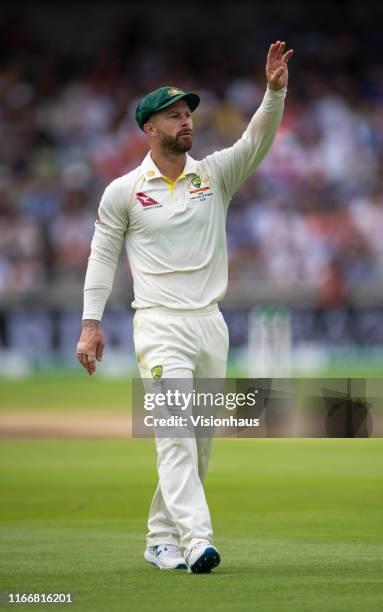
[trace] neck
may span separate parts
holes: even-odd
[[[151,150],[151,157],[158,169],[160,170],[161,174],[173,182],[175,182],[182,172],[185,166],[186,160],[186,153],[173,153],[159,149],[153,148]]]

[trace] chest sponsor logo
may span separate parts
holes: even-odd
[[[154,208],[158,208],[162,207],[162,204],[161,204],[153,198],[143,192],[138,192],[137,191],[136,196],[138,200],[142,206],[143,210],[148,210]]]
[[[194,203],[207,201],[211,199],[213,193],[208,176],[201,176],[196,175],[191,179],[188,191],[188,195],[189,201]]]

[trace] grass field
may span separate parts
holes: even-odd
[[[76,375],[40,375],[18,380],[0,378],[0,410],[18,410],[22,411],[31,410],[46,410],[59,412],[81,409],[102,412],[124,412],[131,409],[131,378],[106,379],[96,375],[89,377],[85,371],[81,371]],[[331,378],[360,377],[373,378],[379,375],[373,372],[368,372],[362,369],[353,371],[339,370],[324,371],[320,373],[320,378]],[[237,372],[231,372],[230,377],[242,376]]]
[[[383,570],[383,443],[380,439],[338,440],[216,440],[206,487],[215,530],[215,541],[222,554],[222,564],[210,575],[189,575],[184,572],[162,572],[143,562],[146,515],[156,481],[154,448],[151,440],[101,441],[35,441],[8,440],[1,443],[1,591],[32,592],[73,592],[75,599],[74,609],[80,611],[212,610],[307,611],[377,611],[383,608],[382,574]],[[33,610],[47,609],[47,606],[32,606]]]
[[[105,412],[110,411],[125,411],[131,409],[131,379],[106,380],[96,376],[90,377],[83,371],[81,376],[39,376],[22,379],[17,381],[9,379],[0,379],[0,410],[46,410],[59,412],[79,409]]]

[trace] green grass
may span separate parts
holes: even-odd
[[[39,376],[18,380],[0,379],[0,410],[46,410],[57,412],[76,410],[92,410],[104,412],[113,411],[113,412],[130,410],[131,402],[131,378],[112,380],[106,380],[100,377],[90,377],[84,372],[82,377],[78,376]]]
[[[19,380],[0,379],[0,410],[18,410],[22,411],[37,410],[48,410],[52,412],[87,410],[102,412],[125,412],[131,410],[131,378],[121,379],[107,379],[95,376],[90,377],[83,371],[82,375],[72,376],[68,375],[56,376],[36,376]],[[356,372],[351,374],[334,370],[322,373],[321,378],[342,378],[349,376],[359,377],[364,375]],[[373,378],[373,374],[371,373],[367,378]]]
[[[184,572],[160,572],[143,561],[146,515],[156,481],[154,447],[150,440],[101,441],[3,441],[0,448],[1,472],[1,524],[0,591],[35,592],[73,592],[77,601],[72,609],[80,611],[238,611],[377,611],[382,609],[383,512],[382,507],[383,442],[379,439],[341,440],[269,440],[216,440],[206,486],[215,532],[215,541],[222,554],[222,564],[210,575],[189,575]],[[44,610],[48,606],[28,606],[28,610]]]

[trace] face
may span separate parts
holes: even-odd
[[[179,100],[168,107],[153,114],[144,126],[145,133],[154,141],[155,141],[166,151],[177,154],[186,152],[190,150],[192,146],[193,123],[190,110],[185,100]]]

